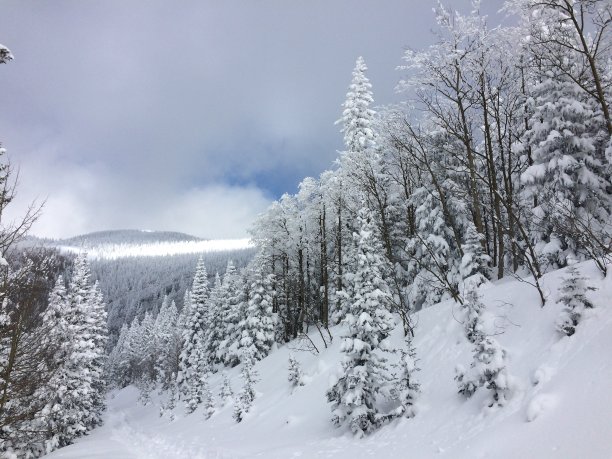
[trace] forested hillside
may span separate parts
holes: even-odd
[[[398,69],[397,104],[377,108],[365,58],[357,57],[337,123],[345,144],[328,171],[302,180],[295,194],[284,194],[256,219],[250,230],[252,248],[240,252],[143,258],[78,256],[71,276],[57,279],[46,308],[26,310],[28,321],[21,321],[23,303],[2,289],[0,399],[0,451],[19,457],[39,456],[76,441],[65,453],[84,454],[90,440],[100,454],[118,457],[234,457],[361,457],[393,454],[460,457],[608,457],[610,453],[610,269],[612,261],[612,6],[608,0],[509,0],[504,3],[504,25],[491,24],[476,1],[467,15],[439,3],[434,10],[436,43],[423,49],[405,49]],[[19,271],[5,264],[6,285],[26,285],[32,263]],[[79,439],[105,419],[107,423],[88,439]],[[105,392],[110,398],[108,415],[103,418]]]

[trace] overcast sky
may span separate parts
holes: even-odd
[[[47,199],[43,216],[32,230],[37,236],[62,237],[96,230],[131,228],[181,231],[208,238],[242,237],[257,214],[284,192],[294,193],[300,180],[330,167],[343,143],[336,125],[356,57],[363,55],[367,63],[377,105],[399,101],[393,89],[401,75],[395,70],[406,47],[421,48],[433,42],[433,1],[419,0],[338,1],[334,0],[154,1],[55,1],[4,0],[0,5],[0,42],[11,49],[16,60],[0,67],[0,139],[20,173],[19,195],[9,214],[14,219],[32,199]],[[502,0],[491,0],[482,5],[494,12]],[[449,0],[449,4],[467,8],[469,0]]]

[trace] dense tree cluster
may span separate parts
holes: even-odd
[[[181,314],[173,320],[172,357],[156,363],[149,358],[165,353],[128,344],[133,340],[160,347],[158,321],[147,315],[124,328],[112,356],[119,386],[144,380],[168,386],[174,374],[188,413],[203,405],[208,417],[214,408],[207,382],[209,373],[243,362],[244,387],[235,401],[235,419],[241,422],[254,400],[254,365],[271,351],[274,344],[293,342],[316,353],[319,349],[308,333],[313,329],[326,348],[333,340],[329,325],[342,324],[343,361],[328,395],[335,423],[363,436],[398,416],[414,417],[419,392],[412,312],[450,298],[461,306],[466,337],[474,351],[468,370],[460,367],[456,377],[461,395],[471,396],[480,386],[490,390],[490,406],[503,406],[512,391],[505,352],[486,325],[488,313],[476,290],[484,283],[507,275],[525,278],[538,290],[543,306],[546,300],[539,278],[546,272],[590,257],[605,275],[612,242],[611,134],[609,104],[612,79],[610,68],[610,6],[604,1],[511,0],[505,9],[519,17],[515,26],[490,28],[477,9],[467,16],[439,5],[436,12],[438,42],[426,49],[405,51],[399,90],[409,103],[374,111],[374,96],[363,57],[357,60],[339,121],[345,145],[333,169],[303,180],[296,195],[285,194],[259,217],[251,232],[258,253],[245,269],[237,270],[231,262],[211,285],[202,260],[198,263],[191,290],[186,292]],[[588,302],[576,275],[564,286],[566,312],[559,329],[569,334]],[[294,387],[305,382],[298,360],[290,359],[289,380]],[[395,349],[388,343],[398,319],[402,325],[406,345]],[[225,383],[222,398],[230,399],[231,388]],[[139,355],[119,358],[113,356],[132,352]],[[138,383],[145,393],[151,385]]]
[[[324,341],[332,339],[326,329],[333,323],[345,322],[348,332],[342,349],[347,355],[340,377],[328,394],[337,423],[347,423],[359,434],[369,431],[386,418],[376,407],[376,396],[387,384],[376,364],[390,324],[381,318],[390,313],[400,314],[407,337],[412,335],[411,312],[449,298],[465,306],[466,334],[475,349],[470,372],[458,375],[461,393],[469,394],[482,385],[493,391],[491,404],[502,405],[509,392],[504,351],[482,326],[483,307],[473,292],[482,283],[508,275],[526,278],[538,291],[543,305],[547,299],[539,281],[545,272],[592,258],[605,276],[612,249],[612,187],[610,102],[612,87],[610,64],[612,11],[608,1],[514,0],[506,2],[505,11],[516,14],[516,25],[491,28],[477,8],[467,16],[439,5],[436,9],[437,43],[424,50],[406,50],[399,89],[409,103],[374,111],[372,86],[367,78],[364,58],[358,58],[340,120],[345,146],[333,170],[303,180],[296,195],[285,195],[261,216],[252,231],[266,272],[274,276],[273,310],[279,317],[283,341],[293,340],[312,327],[319,328]],[[564,288],[567,313],[559,327],[567,334],[586,304],[578,278]],[[366,273],[385,282],[368,284]],[[367,302],[375,284],[376,301]],[[414,355],[411,346],[403,355]]]
[[[97,283],[91,281],[86,255],[76,257],[70,282],[66,283],[61,273],[65,271],[66,259],[54,252],[46,250],[27,256],[21,266],[10,257],[5,267],[0,314],[0,452],[37,456],[69,444],[75,439],[100,424],[105,404],[105,383],[104,371],[107,334],[105,305]],[[41,295],[47,295],[49,300],[42,301]],[[53,289],[49,284],[55,279]]]

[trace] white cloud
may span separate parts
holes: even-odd
[[[180,228],[185,232],[208,238],[230,238],[245,237],[248,229],[258,214],[264,211],[271,201],[261,190],[255,187],[240,187],[224,185],[215,185],[193,189],[183,194],[176,196],[162,212],[160,216],[163,226],[157,229],[177,229],[173,222],[181,222]]]
[[[99,165],[78,165],[61,160],[52,150],[39,155],[40,161],[25,161],[20,164],[21,176],[16,200],[7,209],[8,220],[17,220],[31,201],[46,201],[41,218],[35,223],[31,233],[39,236],[59,238],[105,229],[147,229],[179,231],[207,238],[225,238],[246,237],[248,229],[257,215],[267,207],[272,200],[262,190],[254,186],[233,186],[220,183],[182,190],[173,183],[153,176],[140,180],[117,171],[111,171]]]

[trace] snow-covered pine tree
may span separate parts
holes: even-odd
[[[137,387],[142,391],[140,395],[144,404],[148,403],[150,391],[154,389],[156,378],[155,371],[156,343],[154,334],[155,320],[150,312],[146,312],[142,321],[138,329],[138,334],[134,337],[133,348],[135,352],[136,372],[135,376]]]
[[[289,358],[288,373],[288,380],[293,387],[304,386],[304,377],[302,369],[299,363],[293,354],[290,354]]]
[[[374,102],[373,95],[371,90],[372,86],[365,74],[367,68],[364,58],[360,56],[356,61],[355,67],[352,74],[353,78],[344,102],[342,116],[336,123],[341,123],[342,127],[341,132],[344,132],[344,143],[347,151],[356,152],[365,150],[372,147],[375,143],[376,135],[372,128],[372,121],[375,113],[369,106]]]
[[[202,401],[201,375],[207,370],[208,361],[204,345],[204,333],[208,325],[207,301],[209,292],[206,268],[201,257],[197,265],[191,292],[189,315],[186,319],[186,327],[183,334],[183,348],[180,355],[178,380],[181,396],[185,400],[188,413],[193,412]]]
[[[107,336],[106,314],[99,289],[93,287],[91,283],[91,273],[86,253],[81,253],[75,260],[74,270],[67,294],[70,309],[69,314],[70,325],[73,332],[72,338],[73,348],[72,352],[76,360],[75,365],[79,370],[81,374],[78,387],[79,401],[82,407],[81,415],[83,416],[81,420],[87,429],[93,428],[101,423],[101,414],[105,407],[101,392],[104,386],[103,374],[105,358],[105,347]]]
[[[160,410],[160,418],[169,415],[170,421],[174,421],[175,417],[174,412],[176,405],[178,394],[178,389],[176,381],[176,374],[172,373],[168,384],[168,388],[166,397],[165,401],[161,403]]]
[[[160,389],[163,390],[167,389],[171,381],[171,375],[176,373],[176,349],[179,343],[177,343],[177,327],[178,313],[174,301],[170,302],[166,295],[163,302],[159,313],[156,318],[153,331],[153,338],[155,343],[154,368],[156,382],[160,383]]]
[[[457,296],[460,277],[459,272],[459,258],[455,236],[452,224],[445,216],[442,200],[449,200],[451,193],[442,197],[434,186],[421,186],[412,192],[411,203],[414,207],[415,221],[415,233],[408,241],[406,251],[409,255],[408,270],[412,278],[409,294],[409,298],[412,304],[419,308],[433,305],[447,298]]]
[[[106,407],[105,402],[105,396],[107,387],[105,371],[107,358],[106,348],[108,341],[108,331],[106,306],[102,292],[98,281],[96,281],[92,287],[91,296],[91,305],[89,319],[89,331],[94,344],[95,351],[97,355],[92,363],[96,371],[92,384],[94,389],[93,399],[94,413],[94,417],[96,424],[101,423],[101,416]]]
[[[371,107],[374,101],[371,83],[366,75],[367,68],[364,58],[360,56],[356,61],[348,91],[345,99],[341,118],[335,122],[342,125],[341,131],[344,135],[344,149],[338,161],[340,167],[336,173],[337,177],[335,185],[341,187],[337,196],[337,216],[339,220],[338,237],[339,248],[337,272],[338,279],[336,293],[336,307],[332,314],[332,322],[339,323],[349,312],[354,294],[351,290],[352,280],[345,281],[355,269],[355,255],[352,251],[351,233],[356,230],[354,219],[343,214],[356,212],[363,205],[362,200],[371,197],[371,184],[376,182],[376,177],[378,153],[376,147],[377,134],[373,128],[375,112]],[[343,226],[349,228],[344,244],[342,240]],[[344,217],[344,222],[340,221]]]
[[[483,340],[477,343],[474,355],[474,369],[476,373],[480,378],[480,384],[490,390],[490,400],[488,404],[489,407],[500,406],[504,406],[510,393],[509,377],[507,371],[506,352],[502,347],[497,340],[490,336],[486,336]]]
[[[139,395],[138,400],[143,406],[148,406],[151,402],[151,394],[155,388],[155,382],[151,379],[150,375],[145,373],[140,376],[136,381],[135,384],[139,391]]]
[[[241,422],[250,410],[252,406],[256,396],[254,385],[258,382],[258,374],[254,366],[256,361],[250,348],[246,348],[243,352],[242,359],[242,366],[241,374],[243,381],[243,387],[234,405],[233,417],[236,422]]]
[[[458,386],[458,392],[469,398],[479,387],[484,386],[491,391],[491,397],[488,407],[503,406],[510,394],[509,377],[507,371],[507,359],[506,352],[496,339],[486,333],[483,316],[487,310],[476,290],[467,291],[463,307],[465,311],[464,326],[467,339],[474,345],[473,358],[470,369],[466,371],[461,365],[457,365],[455,378]]]
[[[233,262],[229,260],[223,277],[220,306],[221,310],[219,314],[223,320],[222,328],[223,330],[223,338],[218,346],[217,353],[217,357],[225,366],[236,366],[240,361],[240,354],[239,347],[241,336],[240,321],[244,317],[246,305],[245,303],[243,283],[242,278],[237,272]]]
[[[420,370],[417,365],[416,352],[409,335],[406,341],[406,349],[400,349],[400,360],[398,364],[399,372],[395,388],[395,396],[401,405],[391,414],[394,416],[401,416],[409,418],[414,417],[416,413],[415,403],[420,393],[420,385],[416,380],[416,373]]]
[[[532,233],[539,251],[553,269],[567,264],[567,258],[581,257],[581,250],[585,243],[581,228],[585,226],[594,234],[598,234],[609,223],[612,210],[612,198],[609,192],[610,173],[605,163],[604,153],[600,135],[602,119],[579,85],[567,75],[555,73],[551,70],[542,76],[543,80],[532,88],[533,112],[523,142],[530,147],[533,164],[528,167],[521,177],[524,196],[529,199],[537,198],[537,206],[533,208]]]
[[[247,304],[246,315],[241,321],[239,326],[241,330],[240,348],[249,350],[250,355],[256,360],[260,360],[267,356],[274,342],[275,334],[275,317],[272,311],[272,300],[274,293],[272,289],[273,279],[274,275],[265,273],[263,265],[259,257],[256,256],[250,267],[251,281],[250,297]]]
[[[207,307],[209,319],[207,328],[204,334],[204,341],[205,351],[209,365],[217,364],[220,360],[217,354],[221,343],[225,336],[225,332],[224,327],[226,318],[222,316],[222,303],[224,300],[224,292],[220,276],[216,272],[215,280],[207,301],[208,307]]]
[[[234,394],[232,389],[230,380],[229,379],[225,373],[223,376],[223,384],[219,393],[219,397],[221,398],[222,404],[226,404],[228,400],[232,399]]]
[[[202,389],[204,412],[203,412],[206,419],[208,419],[214,414],[215,410],[215,403],[213,394],[210,388],[209,379],[209,373],[204,373],[206,374],[201,375],[202,383]]]
[[[581,275],[576,266],[570,266],[567,271],[567,276],[565,277],[560,289],[562,294],[559,300],[564,306],[564,308],[557,324],[557,329],[562,333],[568,336],[573,335],[586,309],[591,309],[595,306],[586,296],[588,290],[595,290],[595,288],[588,286],[586,282],[587,278]]]
[[[42,416],[38,419],[39,427],[49,433],[45,446],[47,452],[71,444],[74,439],[81,435],[88,429],[84,424],[78,384],[79,374],[78,362],[72,348],[73,330],[69,321],[71,316],[68,294],[61,275],[50,294],[48,306],[42,316],[42,320],[48,331],[45,335],[46,341],[57,346],[52,357],[56,369],[44,389],[39,392],[38,397],[46,399],[47,403],[42,412]]]
[[[115,388],[122,388],[126,386],[130,383],[129,364],[129,360],[126,355],[127,349],[127,343],[129,332],[129,327],[127,323],[124,323],[121,327],[117,341],[109,355],[107,360],[106,371],[109,386]]]
[[[463,290],[468,291],[477,288],[488,280],[489,276],[488,267],[491,259],[484,251],[482,245],[483,236],[477,231],[473,223],[469,222],[464,237],[464,241],[462,245],[463,255],[459,269],[461,276],[463,280],[462,285]]]
[[[348,423],[354,434],[362,436],[376,429],[382,423],[382,417],[377,406],[376,395],[392,383],[385,367],[387,360],[383,352],[390,350],[387,339],[395,324],[390,311],[393,303],[393,299],[384,277],[388,265],[371,213],[363,206],[358,215],[359,232],[353,235],[353,244],[356,255],[356,271],[346,278],[353,284],[351,289],[353,293],[351,308],[342,322],[348,329],[341,348],[345,356],[341,366],[341,376],[327,392],[327,398],[332,404],[333,422],[337,425]]]

